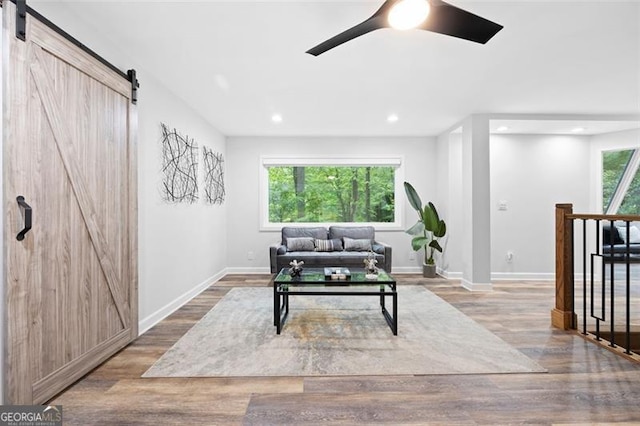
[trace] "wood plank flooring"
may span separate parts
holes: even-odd
[[[524,374],[347,377],[179,378],[141,379],[141,375],[174,343],[234,286],[269,286],[270,275],[229,275],[208,289],[53,400],[52,404],[62,404],[66,425],[139,425],[164,424],[214,425],[391,424],[487,424],[640,424],[640,366],[586,341],[575,333],[552,329],[550,325],[550,310],[553,306],[554,288],[551,282],[507,282],[494,284],[494,292],[472,293],[462,288],[458,282],[439,279],[429,280],[416,275],[397,275],[399,285],[423,285],[548,369],[548,373]]]

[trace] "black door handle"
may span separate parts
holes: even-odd
[[[24,211],[24,228],[18,233],[16,239],[21,242],[24,238],[26,233],[31,229],[32,225],[32,208],[25,202],[25,198],[22,196],[18,196],[17,201],[19,205]]]

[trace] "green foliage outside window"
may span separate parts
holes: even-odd
[[[633,150],[624,150],[620,151],[606,151],[602,153],[603,167],[602,183],[603,193],[603,211],[606,212],[614,194],[620,180],[631,157]]]
[[[628,165],[634,150],[630,149],[619,151],[606,151],[602,153],[602,199],[603,211],[607,211],[624,173]],[[635,215],[640,214],[640,174],[636,173],[619,209],[615,214],[624,214]]]
[[[391,166],[278,166],[268,168],[269,176],[269,221],[273,223],[286,223],[301,222],[310,223],[371,222],[394,222],[395,168]]]
[[[620,207],[617,214],[626,215],[640,215],[640,169],[635,175],[632,181]]]
[[[614,194],[633,154],[634,150],[609,151],[603,152],[602,156],[603,164],[602,186],[603,188],[603,211],[607,211]],[[637,171],[624,197],[621,205],[616,214],[635,215],[640,214],[640,174]]]

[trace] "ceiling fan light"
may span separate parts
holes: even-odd
[[[394,28],[400,30],[408,30],[416,27],[426,20],[430,10],[430,6],[428,0],[399,0],[390,10],[388,16],[389,25]]]

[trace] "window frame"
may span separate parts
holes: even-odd
[[[400,156],[388,157],[370,157],[366,158],[360,157],[302,157],[262,156],[260,160],[259,189],[260,231],[280,231],[283,226],[298,226],[309,227],[338,225],[351,226],[374,226],[376,230],[404,230],[404,216],[403,212],[404,206],[404,158]],[[345,167],[388,166],[395,168],[394,179],[394,222],[388,222],[269,222],[269,176],[268,167],[281,167],[302,166],[341,166]]]

